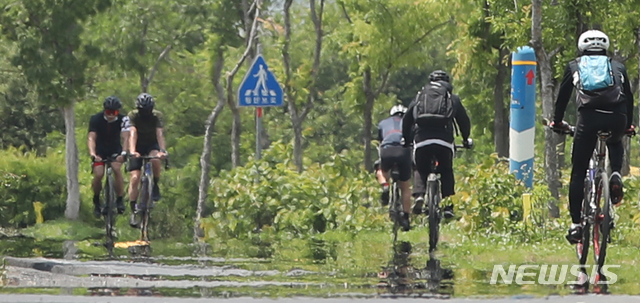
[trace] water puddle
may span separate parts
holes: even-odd
[[[207,255],[198,254],[203,251],[197,245],[154,241],[149,256],[141,258],[131,252],[131,247],[138,247],[135,242],[127,243],[116,249],[116,258],[109,259],[105,248],[94,245],[96,239],[69,241],[35,239],[21,235],[3,236],[0,240],[0,255],[4,256],[0,273],[0,293],[29,293],[67,295],[116,296],[152,296],[203,298],[252,296],[257,297],[281,297],[304,296],[320,297],[395,298],[400,297],[445,298],[489,295],[493,296],[569,294],[575,293],[563,286],[526,285],[490,285],[492,270],[486,265],[468,265],[462,266],[445,253],[429,256],[425,239],[393,242],[386,233],[376,238],[367,236],[360,239],[338,239],[313,237],[271,244],[264,241],[228,242],[224,252],[209,248]],[[247,251],[257,252],[248,256]]]

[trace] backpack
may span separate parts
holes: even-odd
[[[452,97],[447,87],[437,82],[431,82],[420,91],[416,97],[416,104],[413,111],[413,116],[416,124],[420,127],[431,127],[446,126],[452,122],[454,115],[454,107]]]
[[[579,104],[589,107],[600,107],[615,104],[621,101],[620,97],[622,90],[619,84],[616,83],[612,67],[610,58],[603,55],[592,55],[588,56],[584,55],[576,59],[577,67],[577,77],[573,80],[578,83],[574,83],[577,89],[577,100]]]

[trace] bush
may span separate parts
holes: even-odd
[[[24,227],[36,223],[36,214],[33,203],[40,202],[44,205],[42,213],[45,220],[54,219],[64,215],[66,192],[66,180],[63,154],[53,153],[45,157],[36,157],[34,153],[27,152],[14,148],[0,151],[0,226],[7,227]]]
[[[297,173],[291,162],[291,147],[275,142],[260,161],[249,161],[246,166],[221,172],[219,178],[212,181],[210,196],[215,203],[214,210],[209,224],[204,219],[207,236],[244,237],[253,231],[267,228],[297,236],[323,232],[328,229],[355,231],[366,229],[379,229],[385,226],[386,216],[370,206],[377,202],[379,188],[373,175],[364,171],[360,166],[361,156],[348,151],[332,156],[331,161],[324,164],[313,164],[301,173]]]

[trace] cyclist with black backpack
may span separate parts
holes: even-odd
[[[555,113],[553,121],[550,125],[555,132],[562,133],[568,130],[569,126],[563,119],[567,105],[574,87],[576,88],[577,116],[577,123],[574,137],[572,155],[572,169],[569,192],[570,211],[572,220],[571,226],[566,237],[571,244],[579,243],[582,235],[581,216],[582,201],[584,196],[584,181],[591,156],[596,145],[598,131],[609,131],[612,135],[607,141],[612,172],[609,183],[612,203],[617,204],[623,199],[623,186],[620,173],[622,167],[624,152],[623,144],[621,140],[625,133],[634,131],[632,114],[634,105],[634,100],[625,66],[607,56],[610,41],[608,36],[599,30],[590,30],[585,32],[579,37],[578,44],[580,55],[566,66],[559,93],[556,102]]]
[[[414,189],[413,194],[415,201],[413,212],[417,214],[421,214],[424,203],[425,186],[428,176],[431,172],[431,159],[435,157],[438,162],[438,168],[441,178],[441,193],[443,199],[454,194],[453,156],[455,151],[454,138],[454,123],[457,124],[463,138],[463,145],[468,148],[473,143],[469,138],[471,125],[470,120],[459,97],[452,93],[453,87],[450,82],[450,77],[445,71],[437,70],[429,74],[429,83],[423,87],[409,107],[403,119],[403,135],[406,145],[413,145],[414,161],[417,172],[414,179]],[[444,207],[444,218],[453,218],[453,204]]]

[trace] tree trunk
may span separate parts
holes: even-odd
[[[294,133],[294,162],[299,173],[303,171],[303,139],[302,132],[303,124],[315,101],[317,92],[316,82],[319,68],[323,37],[322,24],[322,20],[324,5],[324,0],[320,0],[320,5],[319,10],[316,6],[316,0],[310,0],[310,12],[315,31],[315,42],[313,62],[310,78],[308,85],[306,86],[309,90],[305,104],[299,109],[296,103],[296,95],[291,84],[291,66],[289,50],[291,42],[291,33],[290,10],[293,0],[286,0],[284,3],[284,18],[285,40],[282,48],[283,64],[285,72],[285,80],[284,82],[287,99],[289,113]]]
[[[543,115],[546,118],[551,119],[553,114],[554,106],[553,94],[554,90],[553,75],[553,70],[551,65],[551,61],[542,43],[542,0],[532,0],[532,38],[531,42],[536,54],[540,74]],[[559,198],[559,185],[557,165],[557,156],[555,148],[557,140],[557,136],[549,128],[545,128],[545,177],[550,191],[555,201],[549,201],[548,205],[550,212],[550,216],[555,218],[559,217],[559,210],[556,202]]]
[[[205,131],[205,136],[203,152],[201,159],[201,178],[199,186],[199,194],[195,220],[194,225],[194,240],[196,241],[204,235],[203,231],[200,227],[200,222],[207,197],[207,191],[209,184],[209,177],[211,150],[211,138],[215,123],[223,108],[225,102],[229,103],[231,99],[234,100],[233,87],[233,79],[241,66],[249,54],[252,44],[249,44],[233,69],[226,74],[226,96],[220,81],[224,60],[223,55],[224,49],[219,47],[216,60],[212,74],[212,79],[218,98],[217,105],[207,119]],[[255,35],[257,21],[260,9],[260,0],[257,0],[256,14],[249,34],[251,43]]]
[[[201,169],[201,175],[199,187],[199,192],[194,229],[194,242],[198,242],[198,239],[204,237],[204,233],[200,226],[201,220],[208,194],[210,179],[211,146],[211,141],[215,124],[224,107],[225,101],[225,97],[224,90],[220,82],[224,61],[224,50],[220,47],[217,51],[216,59],[212,74],[212,80],[217,94],[218,100],[217,104],[208,117],[205,124],[205,133],[203,151],[200,159]]]
[[[372,154],[371,148],[372,130],[372,113],[375,99],[375,95],[371,86],[371,71],[368,67],[364,72],[363,83],[363,87],[366,100],[364,111],[364,128],[363,132],[364,148],[364,166],[367,171],[371,171],[373,167]]]
[[[233,98],[228,98],[228,105],[231,110],[233,115],[233,119],[231,137],[232,153],[231,158],[232,168],[237,168],[240,164],[240,141],[241,127],[242,127],[241,123],[241,119],[240,112],[235,102],[236,100]]]
[[[509,55],[509,51],[502,47],[499,51],[499,55],[497,67],[497,74],[495,80],[494,96],[495,96],[494,108],[495,112],[494,117],[494,136],[495,150],[500,158],[505,158],[509,157],[509,112],[505,106],[504,97],[504,91],[505,81],[508,76],[508,67],[502,63],[505,56]]]
[[[79,217],[80,201],[80,196],[78,174],[79,163],[78,156],[78,152],[75,134],[75,126],[74,103],[72,103],[63,109],[65,124],[65,156],[66,166],[67,188],[67,196],[65,214],[66,219],[75,220]]]

